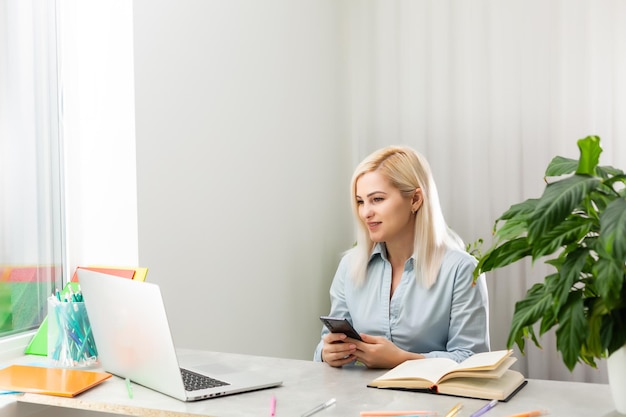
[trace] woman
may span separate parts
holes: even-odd
[[[488,311],[488,296],[484,275],[472,286],[472,279],[476,260],[464,250],[463,241],[446,225],[440,206],[436,187],[427,161],[411,148],[394,146],[378,150],[362,161],[356,169],[352,179],[353,210],[359,225],[356,246],[346,253],[340,263],[330,289],[331,305],[330,316],[346,317],[361,334],[362,342],[324,329],[313,359],[338,367],[357,361],[371,368],[391,368],[407,360],[431,357],[446,357],[460,362],[475,353],[489,350]]]

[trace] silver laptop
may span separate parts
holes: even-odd
[[[283,382],[269,376],[234,370],[222,363],[204,364],[189,370],[180,368],[169,326],[164,304],[159,286],[153,283],[132,280],[78,268],[78,279],[83,295],[101,365],[104,370],[116,375],[183,401],[193,401],[278,386]],[[193,383],[201,385],[192,388],[188,386]],[[213,365],[215,369],[215,374],[211,369]]]

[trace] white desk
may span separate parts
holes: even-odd
[[[208,357],[215,356],[227,363],[237,363],[252,370],[274,374],[283,380],[283,386],[270,389],[189,403],[182,402],[137,385],[133,383],[133,399],[128,397],[124,379],[114,377],[74,398],[68,398],[31,394],[22,394],[6,397],[1,401],[17,401],[16,408],[25,403],[30,403],[137,416],[165,417],[176,416],[207,416],[230,417],[269,416],[271,394],[277,397],[276,417],[297,417],[315,406],[336,397],[336,405],[318,413],[314,417],[358,417],[361,410],[392,410],[423,409],[437,411],[441,417],[459,401],[465,405],[457,417],[466,417],[484,405],[486,401],[467,399],[430,394],[367,388],[366,383],[386,371],[361,368],[334,369],[324,364],[309,361],[187,350],[181,350],[183,363],[201,363]],[[538,380],[529,380],[528,384],[508,403],[500,403],[488,413],[486,417],[501,417],[536,409],[547,409],[551,416],[617,417],[608,385]]]

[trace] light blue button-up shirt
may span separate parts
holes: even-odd
[[[407,260],[400,282],[390,299],[392,275],[391,265],[388,260],[384,243],[378,243],[372,252],[365,282],[358,287],[350,276],[351,251],[347,253],[341,260],[330,289],[331,310],[329,315],[348,318],[358,332],[376,336],[383,336],[400,348],[409,352],[420,353],[427,357],[447,357],[459,362],[476,353],[490,350],[487,288],[484,276],[480,277],[475,286],[472,285],[473,271],[477,262],[475,258],[461,250],[449,249],[444,256],[437,280],[430,289],[426,289],[416,280],[413,257]],[[315,351],[314,360],[320,361],[324,341],[320,341]],[[324,327],[321,333],[322,338],[329,331]]]

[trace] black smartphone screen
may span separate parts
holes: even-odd
[[[329,330],[330,332],[335,333],[344,333],[348,337],[358,340],[362,340],[358,332],[357,332],[346,318],[341,318],[326,316],[321,316],[320,319]]]

